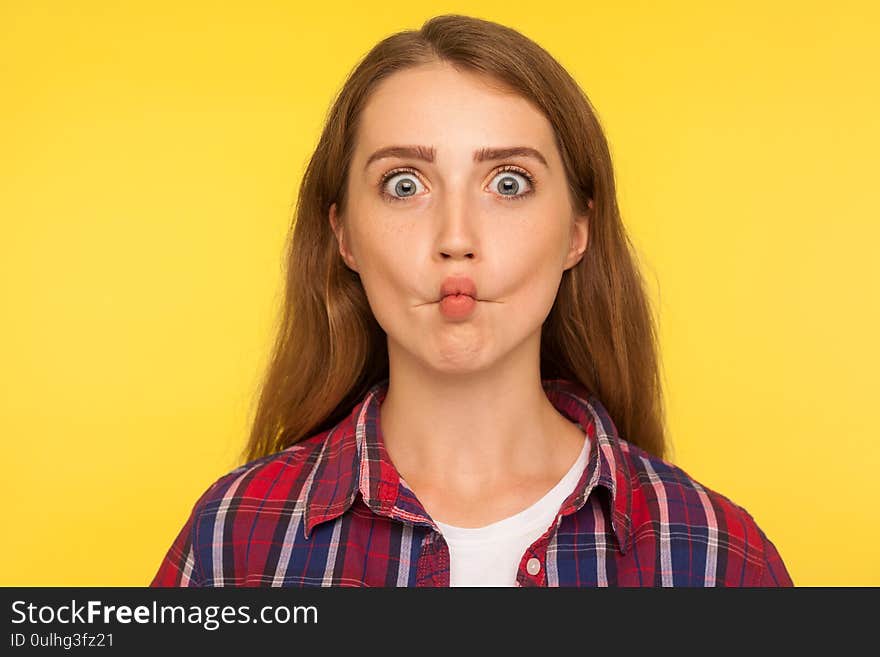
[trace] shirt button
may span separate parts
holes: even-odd
[[[541,566],[540,561],[535,557],[529,559],[526,566],[527,572],[531,575],[537,575],[540,570]]]

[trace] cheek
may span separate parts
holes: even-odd
[[[555,301],[561,278],[557,267],[536,266],[530,268],[518,269],[509,280],[509,289],[505,299],[506,303],[504,309],[512,326],[519,325],[531,330],[543,323],[549,314]]]
[[[382,217],[365,214],[360,216],[351,225],[350,249],[355,257],[363,280],[377,277],[393,279],[395,270],[407,252],[404,234]]]
[[[417,290],[418,272],[424,267],[418,263],[418,256],[412,246],[412,237],[401,230],[387,227],[388,223],[377,219],[369,224],[370,217],[362,217],[362,224],[376,226],[373,230],[359,229],[353,232],[352,249],[357,261],[359,276],[373,313],[381,327],[388,332],[396,317],[408,307],[423,301],[422,296],[431,290]]]
[[[504,236],[493,245],[492,254],[496,270],[495,279],[505,282],[509,294],[519,297],[530,306],[552,304],[560,282],[568,237],[561,222],[549,213],[522,223],[498,234]]]

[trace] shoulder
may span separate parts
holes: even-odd
[[[666,460],[648,453],[640,448],[625,441],[620,441],[623,453],[628,465],[633,502],[652,506],[663,505],[670,507],[672,511],[678,511],[686,508],[701,509],[708,515],[721,515],[740,524],[753,522],[750,514],[742,507],[735,503],[729,498],[698,481],[682,468]]]
[[[307,438],[281,451],[246,463],[217,479],[196,501],[186,522],[175,538],[152,581],[152,586],[223,586],[251,582],[262,583],[261,569],[253,576],[249,574],[256,564],[264,570],[269,554],[265,547],[279,527],[296,527],[302,514],[310,476],[326,442],[324,433]],[[263,548],[251,550],[252,538]]]
[[[307,438],[279,452],[245,463],[217,479],[203,494],[194,505],[190,521],[190,540],[194,578],[203,586],[266,584],[271,581],[269,562],[279,558],[280,544],[294,540],[302,530],[304,511],[316,465],[326,443],[326,432]]]
[[[265,503],[274,500],[284,500],[297,499],[303,493],[314,465],[325,443],[326,432],[302,440],[281,451],[256,459],[235,468],[212,483],[195,504],[195,510],[199,516],[203,516],[233,502],[241,503],[246,500],[259,500]]]
[[[717,583],[721,585],[770,585],[791,584],[790,579],[776,549],[749,511],[725,495],[698,481],[682,468],[649,453],[630,443],[620,440],[620,446],[629,471],[631,519],[631,543],[636,546],[640,540],[666,542],[674,565],[676,555],[680,560],[684,550],[689,554],[702,553],[704,559],[713,558],[717,567]]]
[[[262,537],[280,525],[291,524],[302,515],[303,501],[310,475],[325,443],[326,434],[319,434],[303,440],[282,451],[246,463],[223,475],[208,487],[196,501],[188,518],[164,558],[151,586],[218,586],[246,581],[248,562],[262,555],[250,550],[250,540],[255,535]]]

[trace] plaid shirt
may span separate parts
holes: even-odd
[[[306,438],[282,451],[247,463],[220,478],[199,498],[152,580],[152,586],[450,586],[449,548],[430,517],[391,463],[379,434],[379,411],[389,383],[386,379],[372,387],[347,418],[328,431]],[[542,380],[546,395],[558,411],[580,426],[590,439],[589,461],[574,491],[564,500],[552,525],[522,554],[517,575],[517,586],[790,586],[794,585],[776,549],[746,510],[690,478],[684,471],[623,440],[600,401],[576,383],[564,379]]]

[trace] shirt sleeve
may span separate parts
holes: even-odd
[[[764,569],[757,583],[758,587],[794,587],[793,582],[785,566],[779,553],[774,544],[770,541],[762,530],[758,528],[761,537],[764,545]]]
[[[195,587],[202,586],[202,577],[194,543],[194,539],[203,496],[195,504],[186,522],[171,545],[150,585],[152,587]]]

